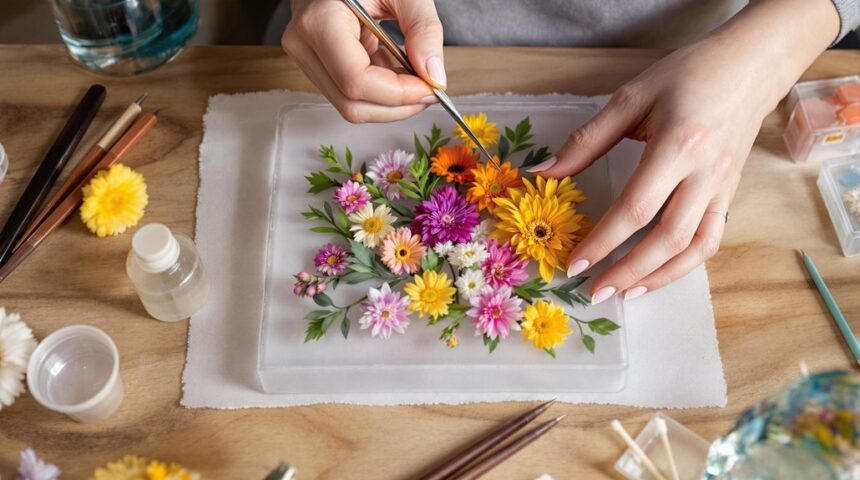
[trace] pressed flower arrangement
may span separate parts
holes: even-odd
[[[312,298],[319,308],[308,313],[305,342],[322,338],[338,322],[342,336],[349,337],[353,313],[360,328],[373,337],[384,339],[403,334],[417,318],[440,330],[440,340],[452,348],[459,344],[458,334],[464,329],[473,330],[492,353],[503,340],[516,336],[553,356],[574,332],[588,351],[595,352],[595,335],[609,335],[620,327],[608,318],[583,320],[567,313],[563,305],[586,307],[590,301],[575,290],[587,279],[577,276],[557,285],[551,284],[557,273],[566,269],[565,262],[573,248],[590,231],[590,223],[579,207],[587,198],[571,179],[523,178],[520,168],[537,164],[550,156],[548,147],[535,147],[528,117],[502,133],[484,113],[464,117],[486,148],[494,147],[499,167],[482,161],[467,135],[455,128],[453,144],[435,124],[427,136],[414,135],[414,152],[391,149],[366,162],[357,163],[348,147],[340,158],[332,146],[321,146],[320,155],[326,167],[307,176],[310,193],[327,196],[320,209],[312,205],[303,215],[307,220],[323,224],[311,227],[312,232],[340,235],[342,241],[322,245],[312,260],[316,271],[297,273],[293,294]],[[369,284],[367,294],[341,307],[327,293],[343,284]],[[512,156],[524,155],[519,167],[513,167]],[[533,277],[528,273],[532,263],[540,273]]]

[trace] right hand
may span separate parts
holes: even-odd
[[[443,55],[443,30],[432,0],[362,0],[362,5],[376,19],[396,18],[404,35],[407,56],[420,77],[413,76],[398,68],[394,68],[388,54],[375,37],[361,25],[358,19],[341,0],[292,0],[292,18],[283,35],[281,46],[347,121],[354,123],[398,121],[420,112],[436,101],[430,85],[444,89],[446,84]]]

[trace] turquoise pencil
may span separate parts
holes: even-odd
[[[801,250],[800,251],[803,261],[813,280],[820,294],[832,315],[856,361],[860,364],[860,344],[854,334],[837,304],[835,300],[818,271],[812,259]]]

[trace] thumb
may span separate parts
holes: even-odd
[[[445,89],[447,85],[447,78],[444,65],[443,46],[443,28],[432,0],[397,0],[392,2],[392,6],[400,27],[404,35],[406,52],[409,59],[419,76],[436,88]]]
[[[589,121],[571,133],[566,142],[556,155],[539,164],[527,169],[528,172],[536,173],[544,177],[560,177],[576,175],[604,155],[624,137],[642,117],[642,111],[639,105],[623,87],[613,95],[613,96],[603,109]]]

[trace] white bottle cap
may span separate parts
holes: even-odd
[[[158,273],[166,270],[178,260],[180,253],[180,248],[178,242],[171,232],[169,228],[161,224],[153,223],[141,227],[134,235],[132,241],[132,250],[142,270],[152,273]]]

